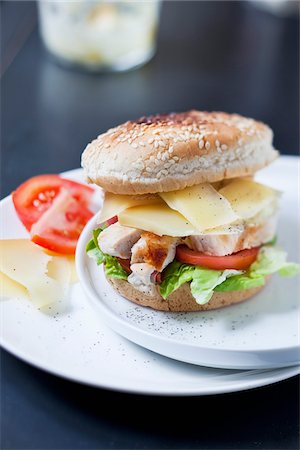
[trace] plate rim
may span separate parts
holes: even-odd
[[[1,334],[0,339],[0,347],[17,358],[33,367],[60,378],[81,384],[96,388],[105,389],[122,393],[141,395],[152,395],[169,397],[173,396],[177,397],[188,396],[204,396],[246,391],[257,388],[280,382],[296,376],[300,375],[300,365],[275,369],[249,370],[244,371],[247,375],[251,372],[258,372],[269,375],[265,378],[251,379],[246,382],[244,379],[240,380],[235,380],[228,386],[222,384],[222,377],[220,377],[220,382],[214,386],[210,386],[206,385],[202,386],[183,388],[177,390],[173,389],[167,390],[165,386],[158,388],[158,386],[145,389],[138,386],[122,386],[122,383],[100,382],[95,382],[71,375],[65,371],[58,371],[45,364],[40,363],[36,358],[26,356],[25,353],[18,350],[12,345],[8,345],[4,343]]]

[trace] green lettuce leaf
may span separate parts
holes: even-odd
[[[277,247],[267,246],[263,246],[260,251],[256,260],[250,267],[250,273],[251,277],[261,275],[265,276],[278,272],[282,276],[291,276],[300,272],[300,264],[290,263],[286,261],[287,253],[281,249]]]
[[[261,286],[265,284],[265,277],[263,276],[252,277],[249,275],[244,274],[246,275],[241,275],[233,276],[227,279],[221,284],[217,286],[214,290],[217,292],[226,292],[240,290],[248,289]]]
[[[99,229],[93,230],[93,239],[90,240],[86,247],[86,251],[89,257],[93,258],[96,262],[98,266],[99,265],[105,262],[105,257],[104,253],[100,250],[97,239],[102,230],[100,227]]]
[[[109,255],[105,255],[105,263],[104,268],[105,266],[105,272],[106,276],[113,278],[115,278],[127,280],[128,276],[127,272],[122,268],[116,257],[111,256]]]
[[[280,268],[278,272],[280,276],[285,277],[290,277],[300,273],[300,265],[295,263],[287,262],[286,262],[284,266]]]
[[[160,292],[163,298],[165,299],[173,292],[186,282],[191,282],[191,291],[198,304],[204,304],[208,302],[213,294],[213,291],[216,286],[220,284],[228,277],[241,273],[241,271],[232,270],[218,271],[205,268],[198,266],[194,266],[186,264],[183,264],[175,260],[168,267],[164,273],[164,279],[160,286]]]
[[[266,276],[278,272],[280,276],[286,277],[295,275],[300,272],[300,264],[291,263],[286,261],[287,253],[280,248],[268,245],[264,245],[261,249],[255,262],[250,267],[246,274],[235,276],[225,281],[214,290],[221,292],[239,290],[247,289],[257,287],[264,285]]]
[[[271,240],[266,243],[265,244],[265,245],[274,246],[276,245],[278,237],[277,239],[277,235],[275,235]]]
[[[165,300],[171,293],[177,289],[183,284],[192,280],[193,276],[193,272],[195,271],[195,266],[183,264],[175,260],[167,267],[164,273],[164,277],[162,282],[160,286],[160,293]]]
[[[86,247],[86,251],[89,257],[93,258],[96,261],[97,265],[104,264],[105,274],[110,277],[113,278],[123,279],[127,280],[128,275],[121,266],[116,257],[103,253],[100,248],[98,242],[98,236],[104,229],[100,228],[93,231],[93,238],[88,243]]]
[[[202,305],[208,303],[213,294],[215,288],[223,283],[226,279],[230,280],[231,277],[236,276],[242,273],[242,271],[228,269],[223,271],[218,271],[197,266],[193,274],[193,279],[190,286],[191,288],[191,292],[197,303]]]

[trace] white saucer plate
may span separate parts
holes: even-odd
[[[181,361],[210,367],[230,369],[264,369],[293,366],[300,362],[299,327],[300,310],[299,299],[299,277],[289,278],[281,278],[275,275],[263,290],[253,298],[240,304],[213,311],[187,313],[161,312],[137,305],[125,299],[113,290],[105,278],[102,267],[98,267],[94,261],[87,257],[85,248],[92,235],[92,229],[97,228],[95,216],[83,231],[77,247],[76,260],[79,279],[93,306],[97,315],[106,321],[108,325],[121,335],[142,346],[163,355]],[[259,173],[257,179],[283,192],[281,200],[281,210],[278,233],[279,243],[287,252],[291,261],[299,260],[299,246],[297,246],[297,230],[299,230],[299,199],[297,190],[299,162],[299,158],[283,157]]]
[[[105,318],[95,313],[80,285],[78,283],[71,288],[66,309],[62,311],[50,309],[48,314],[41,313],[29,301],[18,299],[0,300],[0,318],[1,322],[0,343],[3,348],[28,363],[55,375],[74,381],[97,387],[131,393],[165,395],[205,395],[225,393],[245,390],[267,385],[287,379],[300,373],[300,366],[267,370],[228,370],[207,368],[180,362],[161,356],[134,344],[113,331],[107,326]],[[15,213],[10,196],[0,202],[0,213],[1,217],[0,232],[1,238],[23,238],[29,236],[20,223]],[[83,172],[79,169],[63,174],[70,178],[81,181]],[[284,158],[288,163],[292,158]],[[297,162],[293,159],[293,165]]]

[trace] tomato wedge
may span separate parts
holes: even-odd
[[[78,239],[86,223],[94,214],[83,204],[74,199],[66,189],[62,188],[50,207],[44,213],[37,222],[32,225],[31,230],[31,240],[37,244],[54,252],[62,254],[74,254]]]
[[[179,245],[176,250],[176,259],[181,262],[193,265],[197,265],[202,266],[213,269],[218,270],[232,269],[241,270],[247,269],[256,259],[260,247],[257,247],[240,251],[226,256],[215,256],[207,255],[203,253],[192,250],[184,245]]]
[[[59,193],[63,186],[75,200],[87,207],[91,200],[94,190],[90,187],[84,185],[71,180],[66,179],[54,174],[34,176],[23,183],[13,192],[12,197],[15,209],[20,219],[29,232],[32,226],[32,225],[38,221],[44,213],[48,210]]]

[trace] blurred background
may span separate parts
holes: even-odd
[[[41,1],[39,21],[37,3],[29,1],[1,1],[1,60],[2,196],[7,194],[26,178],[39,173],[59,172],[80,166],[80,156],[87,143],[107,129],[124,121],[148,114],[194,109],[236,112],[267,122],[275,132],[275,145],[284,154],[299,154],[299,2],[282,0],[268,2],[232,1],[210,1],[120,2],[122,4],[84,1],[75,2]]]

